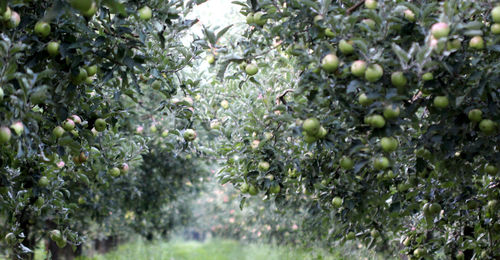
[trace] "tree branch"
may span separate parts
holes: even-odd
[[[353,6],[348,9],[347,8],[346,14],[349,15],[361,6],[361,5],[366,1],[362,0],[360,1]]]

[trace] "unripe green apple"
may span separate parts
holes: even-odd
[[[372,30],[374,30],[376,25],[375,21],[371,19],[363,19],[361,22],[365,24]]]
[[[339,61],[337,56],[331,53],[329,54],[327,54],[322,60],[321,65],[322,69],[330,73],[336,71],[339,65]]]
[[[498,170],[498,168],[493,164],[487,163],[484,167],[484,171],[488,174],[493,176],[497,174]]]
[[[247,183],[243,183],[240,187],[240,191],[243,193],[247,193],[249,190],[249,185]]]
[[[434,79],[433,77],[433,73],[429,72],[425,73],[422,75],[422,80],[427,81],[433,80]]]
[[[17,12],[13,11],[12,10],[11,16],[7,24],[10,29],[17,27],[20,23],[21,19],[19,14]]]
[[[469,47],[474,49],[479,50],[484,49],[484,41],[482,37],[480,36],[475,36],[470,40],[469,45]]]
[[[351,73],[355,76],[360,77],[364,75],[367,67],[366,62],[362,60],[357,60],[353,62],[350,69],[351,69]]]
[[[379,80],[382,77],[383,73],[383,69],[380,65],[376,64],[373,64],[368,66],[365,72],[365,79],[370,82],[375,82]]]
[[[257,195],[259,191],[254,185],[250,185],[248,189],[248,193],[253,196]]]
[[[321,15],[317,15],[313,18],[313,22],[316,26],[317,25],[319,21],[323,20],[325,18]]]
[[[258,168],[261,171],[265,171],[269,170],[270,166],[270,164],[269,163],[265,161],[261,161],[260,163],[259,161]]]
[[[96,119],[96,120],[94,124],[94,128],[95,126],[96,131],[101,132],[105,130],[107,126],[107,124],[105,120],[101,118],[100,118]]]
[[[383,137],[381,140],[380,144],[384,152],[391,152],[395,151],[398,147],[398,140],[393,137]]]
[[[354,52],[353,42],[351,41],[347,41],[343,39],[341,40],[340,40],[338,45],[340,52],[347,55],[348,54],[350,54]]]
[[[496,132],[496,123],[493,121],[489,119],[482,119],[479,125],[480,131],[484,133],[485,134],[490,135]]]
[[[403,87],[407,84],[407,80],[403,73],[404,72],[398,71],[397,72],[393,72],[391,75],[391,81],[394,86],[399,87]]]
[[[87,72],[84,68],[80,67],[79,70],[78,74],[74,75],[73,73],[72,78],[72,83],[76,85],[80,84],[86,80],[88,76]]]
[[[456,254],[455,258],[456,256],[456,260],[464,260],[465,258],[465,256],[463,252],[461,251],[460,251]]]
[[[320,126],[320,128],[316,136],[316,137],[321,139],[325,137],[327,137],[325,136],[329,133],[328,132],[323,126]]]
[[[188,142],[191,141],[195,140],[197,136],[196,132],[192,129],[186,129],[184,132],[183,136],[184,140]]]
[[[229,102],[226,100],[222,100],[220,104],[223,109],[228,109],[229,107]]]
[[[431,30],[431,34],[437,39],[443,38],[448,36],[450,32],[450,29],[447,23],[440,22],[432,25]]]
[[[316,118],[309,118],[305,120],[304,121],[302,125],[303,129],[307,132],[308,135],[312,136],[316,136],[321,126],[319,120]]]
[[[70,2],[72,7],[76,9],[81,12],[83,12],[87,11],[91,8],[93,0],[71,0]]]
[[[461,46],[461,41],[458,39],[454,39],[447,42],[447,49],[451,51],[452,50],[458,50]]]
[[[94,76],[97,72],[98,68],[97,65],[90,65],[92,66],[87,66],[85,69],[87,73],[87,75],[91,77],[92,76]]]
[[[379,170],[383,170],[388,168],[390,164],[389,159],[385,157],[379,157],[375,159],[373,164],[374,168],[374,169]]]
[[[373,115],[371,121],[371,125],[376,128],[383,128],[385,125],[385,119],[380,115]]]
[[[53,131],[53,136],[57,138],[58,138],[62,137],[65,131],[61,126],[58,126],[54,128]]]
[[[359,103],[364,106],[368,106],[372,104],[373,102],[373,100],[368,97],[365,93],[361,93],[358,99],[358,101]]]
[[[12,13],[12,10],[7,6],[6,10],[3,13],[1,17],[3,21],[9,21],[11,17]]]
[[[155,80],[151,85],[152,89],[157,90],[161,89],[162,83],[160,80]]]
[[[488,209],[491,211],[493,211],[497,209],[498,205],[499,204],[497,200],[492,200],[488,201],[488,202],[486,206],[487,206],[487,210]]]
[[[355,233],[351,231],[352,232],[348,232],[348,234],[346,236],[346,240],[352,240],[356,238],[356,237]]]
[[[151,19],[152,17],[152,11],[150,7],[146,6],[144,6],[138,10],[139,18],[142,20],[146,21]]]
[[[330,28],[326,28],[324,32],[326,36],[331,38],[334,37],[335,37],[335,34]]]
[[[94,2],[92,2],[91,8],[86,11],[83,11],[82,14],[84,16],[88,18],[89,18],[96,14],[97,12],[97,4]]]
[[[275,184],[271,186],[270,189],[270,193],[274,194],[278,194],[279,193],[281,189],[279,184]]]
[[[341,158],[340,163],[341,168],[345,170],[350,170],[354,168],[354,163],[351,158],[345,156]]]
[[[469,111],[468,116],[469,120],[473,122],[480,122],[482,119],[482,111],[479,109],[473,109]]]
[[[264,13],[263,13],[259,11],[254,14],[254,23],[258,25],[259,26],[264,26],[266,24],[267,20],[267,18],[264,18]]]
[[[0,144],[4,144],[10,141],[12,135],[10,129],[7,127],[4,126],[0,127]]]
[[[86,201],[84,197],[80,196],[78,199],[78,204],[82,205],[86,203]]]
[[[247,14],[246,19],[247,24],[249,24],[249,25],[253,23],[254,23],[254,14],[255,13],[251,12]]]
[[[67,119],[63,122],[62,127],[65,129],[63,130],[69,131],[73,130],[75,128],[75,124],[74,121],[68,118],[69,119]]]
[[[447,96],[436,96],[433,101],[434,106],[438,108],[445,108],[449,105],[449,101]]]
[[[421,248],[416,248],[418,249],[415,249],[413,253],[415,257],[416,256],[417,258],[421,258],[424,257],[427,253],[425,249]]]
[[[492,18],[495,23],[500,23],[500,6],[497,6],[492,9],[491,14]]]
[[[38,21],[35,25],[35,26],[34,30],[37,35],[41,37],[46,37],[50,34],[51,30],[51,29],[50,25],[46,22],[42,21]]]
[[[333,198],[332,201],[332,206],[335,208],[339,208],[341,207],[343,202],[342,198],[341,198],[337,196]]]
[[[386,105],[384,109],[383,114],[385,118],[390,120],[399,117],[400,113],[400,109],[398,106],[392,105]]]
[[[45,176],[43,176],[39,179],[38,184],[41,187],[47,187],[49,185],[49,181],[47,177]]]
[[[374,238],[376,238],[380,236],[380,234],[378,230],[376,229],[372,229],[370,233],[370,235]]]
[[[496,23],[490,26],[492,27],[490,28],[491,32],[491,33],[496,34],[500,34],[500,23]]]
[[[109,170],[109,174],[114,177],[118,177],[120,174],[120,169],[116,167],[114,167]]]
[[[49,235],[51,239],[51,240],[56,241],[56,242],[61,240],[62,239],[62,235],[60,231],[58,230],[54,230],[50,231]]]
[[[209,64],[214,64],[216,59],[215,60],[215,56],[212,54],[210,54],[206,56],[206,59]]]
[[[434,215],[438,215],[441,211],[442,208],[440,204],[438,203],[431,203],[429,206],[429,210],[430,214]]]
[[[10,126],[14,131],[18,136],[21,135],[24,131],[24,126],[21,121],[20,123],[19,121],[17,122],[16,122]]]
[[[245,70],[246,74],[250,76],[252,76],[258,73],[258,66],[256,64],[252,63],[251,63],[247,65],[246,64]]]
[[[151,131],[149,132],[156,133],[157,132],[157,128],[155,124],[154,124],[152,125],[151,125],[149,129]]]
[[[404,15],[405,19],[406,19],[411,22],[414,22],[416,20],[415,17],[415,13],[412,11],[408,9],[404,11]]]
[[[367,9],[376,9],[378,4],[376,0],[365,0],[364,4]]]
[[[51,57],[57,56],[59,53],[59,46],[60,46],[58,42],[51,41],[53,42],[49,42],[47,46],[47,51]]]

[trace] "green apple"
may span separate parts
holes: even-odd
[[[87,71],[83,68],[80,67],[79,70],[78,74],[74,75],[72,75],[72,83],[76,85],[80,84],[86,80],[88,76]]]
[[[58,138],[62,137],[65,131],[63,128],[64,127],[58,126],[54,128],[53,131],[53,136],[57,138]]]
[[[383,151],[387,152],[391,152],[395,151],[398,147],[398,140],[393,137],[383,137],[380,142],[381,148],[382,146]]]
[[[304,137],[304,141],[309,144],[313,143],[319,140],[318,139],[317,137],[312,135],[308,135],[307,132],[305,132]]]
[[[210,54],[206,56],[206,59],[209,64],[214,64],[216,59],[215,60],[215,56],[212,54]]]
[[[373,64],[368,66],[365,72],[365,79],[370,82],[375,82],[379,80],[382,77],[383,73],[383,69],[380,65],[376,64]]]
[[[354,240],[356,237],[355,233],[351,231],[352,232],[348,232],[348,234],[346,236],[346,240]]]
[[[485,134],[490,135],[494,133],[495,133],[496,129],[496,123],[493,121],[489,119],[482,119],[479,125],[480,131],[484,133]]]
[[[440,22],[432,25],[431,30],[431,34],[437,39],[443,38],[448,36],[450,32],[450,29],[447,23]]]
[[[138,10],[139,18],[142,20],[146,21],[151,19],[152,17],[152,11],[150,7],[146,6],[144,6]]]
[[[258,168],[261,171],[265,171],[269,170],[270,166],[270,164],[269,163],[265,161],[261,161],[260,163],[259,161]]]
[[[90,76],[90,77],[95,75],[96,74],[98,69],[97,65],[90,65],[92,66],[88,66],[85,68],[88,76]]]
[[[425,73],[422,76],[422,80],[425,81],[429,81],[434,79],[433,77],[433,73],[429,72]]]
[[[229,102],[227,100],[223,100],[220,102],[220,106],[224,109],[228,109],[229,107]]]
[[[71,6],[81,12],[83,12],[87,11],[91,8],[93,1],[94,0],[70,0]]]
[[[373,115],[371,121],[371,125],[376,128],[383,128],[385,125],[385,119],[380,115]]]
[[[372,30],[374,30],[376,25],[375,21],[371,19],[363,19],[361,22],[365,24]]]
[[[17,12],[13,11],[12,10],[11,16],[7,24],[9,28],[14,29],[12,28],[16,28],[19,25],[21,20],[20,16]]]
[[[469,120],[473,122],[480,122],[482,119],[482,111],[479,109],[473,109],[469,111],[468,116]]]
[[[491,211],[492,211],[496,210],[499,204],[497,200],[492,200],[488,201],[488,202],[486,206],[488,210],[489,209]]]
[[[406,86],[407,82],[407,80],[403,73],[404,72],[398,71],[391,73],[391,80],[392,84],[396,87],[402,87]]]
[[[253,196],[258,194],[259,190],[254,185],[250,185],[248,189],[248,193]]]
[[[313,23],[316,25],[318,25],[319,21],[325,20],[323,19],[325,18],[321,15],[316,15],[313,19]]]
[[[151,131],[149,132],[156,133],[157,132],[157,128],[155,124],[152,124],[149,129]]]
[[[253,19],[254,17],[254,23],[260,26],[264,26],[266,24],[267,20],[267,18],[263,17],[264,15],[265,14],[259,11],[255,13]]]
[[[83,11],[82,14],[84,16],[88,18],[89,18],[96,14],[98,9],[97,6],[98,5],[94,2],[92,2],[91,8],[86,11]]]
[[[245,65],[245,71],[247,75],[252,76],[258,73],[258,69],[259,70],[257,65],[253,63],[252,63]]]
[[[332,206],[335,208],[339,208],[341,207],[343,202],[342,198],[341,198],[337,196],[333,198],[332,201]]]
[[[488,174],[493,176],[497,174],[498,170],[498,168],[493,164],[487,163],[484,167],[484,171]]]
[[[161,137],[167,137],[169,133],[169,130],[164,130],[161,135],[163,136]]]
[[[351,69],[351,73],[355,76],[360,77],[364,75],[367,67],[366,62],[362,60],[357,60],[353,62],[350,69]]]
[[[380,236],[380,234],[378,230],[376,229],[372,229],[370,233],[371,237],[376,238]]]
[[[322,59],[321,64],[322,69],[328,72],[332,72],[336,71],[339,65],[339,61],[337,56],[331,53],[329,54],[328,54]]]
[[[346,54],[350,54],[354,52],[353,42],[351,41],[347,41],[343,39],[341,41],[340,39],[338,46],[341,53]]]
[[[279,193],[281,189],[279,184],[275,184],[271,186],[269,191],[271,191],[269,192],[273,194],[277,194]]]
[[[434,106],[441,109],[444,108],[445,108],[449,105],[449,101],[447,96],[436,96],[433,101]]]
[[[10,141],[12,135],[10,129],[7,127],[4,126],[0,127],[0,144],[4,144]]]
[[[183,134],[183,136],[184,140],[188,142],[191,141],[195,140],[197,136],[196,132],[192,129],[186,129]]]
[[[247,14],[246,19],[247,24],[249,24],[249,25],[253,23],[254,23],[254,14],[255,13],[251,12]]]
[[[94,124],[94,128],[95,126],[96,131],[101,132],[105,130],[107,126],[107,124],[105,120],[101,118],[100,118],[96,119],[96,120]]]
[[[47,177],[45,176],[43,176],[39,179],[38,184],[41,187],[47,187],[49,185],[49,181]]]
[[[425,256],[427,253],[425,249],[421,248],[418,248],[414,250],[413,255],[417,257],[417,258],[421,258]]]
[[[412,11],[408,9],[404,11],[404,15],[405,19],[406,19],[411,22],[415,22],[416,18],[415,20],[415,13]]]
[[[10,129],[13,129],[17,136],[21,135],[24,131],[24,127],[23,123],[18,121],[18,122],[13,123],[10,127],[12,128]]]
[[[49,42],[47,46],[47,51],[51,57],[57,56],[59,53],[59,48],[60,44],[57,42],[51,41],[53,42]]]
[[[325,136],[329,133],[328,132],[323,126],[320,126],[320,128],[317,134],[316,133],[316,137],[321,139],[325,137],[327,137]]]
[[[379,157],[375,159],[373,163],[374,169],[379,170],[383,170],[387,169],[390,165],[388,158],[384,157]]]
[[[321,126],[319,120],[316,118],[309,118],[303,121],[302,127],[307,134],[311,136],[316,136]]]
[[[442,208],[440,204],[438,203],[431,203],[429,206],[429,210],[430,214],[434,215],[438,215],[441,211]]]
[[[84,197],[80,196],[78,199],[78,204],[82,205],[86,203],[86,201]]]
[[[212,120],[210,123],[210,128],[215,130],[219,130],[220,128],[220,123],[219,121],[215,119],[216,120]]]
[[[376,9],[378,4],[376,0],[365,0],[364,3],[365,7],[368,9]]]
[[[345,170],[350,170],[354,168],[354,163],[350,157],[345,156],[341,158],[340,163],[341,168]]]
[[[65,129],[63,130],[69,131],[73,130],[75,128],[75,124],[73,120],[68,118],[69,119],[67,119],[63,122],[62,127]]]
[[[247,193],[249,190],[249,185],[247,183],[243,183],[240,187],[240,191],[243,193]]]
[[[491,11],[491,14],[492,18],[495,23],[500,23],[500,6],[498,6],[494,7]]]
[[[490,26],[492,27],[490,28],[491,32],[491,33],[496,34],[500,34],[500,23],[496,23]]]
[[[475,36],[470,40],[469,45],[469,47],[474,49],[479,50],[484,49],[484,41],[482,37],[480,36]]]
[[[400,113],[400,109],[398,106],[392,105],[386,105],[384,109],[383,114],[385,118],[390,120],[399,117]]]
[[[62,239],[62,235],[60,231],[58,230],[53,230],[49,232],[49,237],[50,235],[51,240],[56,241],[56,242],[61,240]]]
[[[5,10],[1,16],[2,20],[5,21],[9,21],[11,17],[12,13],[12,10],[7,6],[6,10]]]
[[[358,102],[362,105],[364,106],[368,106],[372,104],[373,102],[373,100],[368,97],[365,93],[362,93],[358,98]]]
[[[51,29],[50,25],[46,22],[42,21],[38,21],[35,25],[35,26],[34,30],[37,35],[41,37],[46,37],[50,34],[51,30]]]
[[[461,43],[460,39],[454,39],[447,42],[447,49],[451,51],[453,50],[457,50],[460,49],[461,45]]]
[[[114,167],[109,170],[109,174],[114,177],[118,177],[120,174],[120,169],[118,167]]]
[[[456,260],[463,260],[465,259],[465,255],[464,255],[463,251],[459,251],[456,255],[455,258],[456,256]]]
[[[326,28],[324,32],[326,36],[331,38],[334,37],[335,37],[335,34],[330,28]]]
[[[157,90],[161,89],[162,83],[160,80],[155,80],[151,85],[152,89]]]

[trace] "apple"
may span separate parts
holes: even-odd
[[[312,135],[308,135],[306,132],[304,136],[304,141],[309,144],[316,142],[318,139],[317,137]]]
[[[63,130],[69,131],[73,130],[75,127],[75,122],[71,119],[67,118],[69,119],[67,119],[63,122],[62,127],[65,129]]]
[[[370,233],[370,235],[374,238],[376,238],[380,236],[380,234],[378,230],[374,229],[372,229]]]
[[[256,12],[254,15],[254,23],[260,26],[264,26],[266,23],[267,22],[267,18],[264,18],[264,13],[260,12]]]
[[[47,187],[49,185],[49,181],[47,177],[45,176],[43,176],[39,179],[38,184],[41,187]]]
[[[10,141],[12,135],[10,129],[7,127],[4,126],[0,127],[0,144],[4,144]]]
[[[84,197],[80,196],[78,199],[78,204],[82,205],[86,203],[86,201]]]
[[[341,53],[346,54],[350,54],[354,52],[353,42],[351,41],[347,41],[343,39],[341,41],[340,39],[338,46]]]
[[[15,123],[10,126],[18,136],[22,134],[24,131],[24,124],[23,126],[22,122],[19,121]]]
[[[432,25],[431,30],[431,34],[437,39],[443,38],[448,36],[450,32],[450,29],[447,23],[440,22]]]
[[[152,11],[150,7],[146,6],[144,6],[138,10],[139,18],[142,20],[146,21],[151,19],[152,17]]]
[[[249,185],[247,183],[243,183],[240,187],[240,191],[243,193],[247,193],[249,190]]]
[[[192,129],[186,129],[184,132],[183,136],[184,140],[188,142],[191,141],[195,140],[197,136],[196,132]]]
[[[73,115],[69,117],[71,118],[70,119],[74,121],[75,124],[81,124],[82,122],[81,118],[77,115]]]
[[[463,251],[459,251],[456,255],[455,258],[456,256],[456,260],[463,260],[465,259],[465,255],[464,255]]]
[[[383,73],[383,69],[380,65],[376,64],[373,64],[368,66],[365,72],[365,79],[370,82],[375,82],[379,80],[382,77]]]
[[[49,42],[47,46],[47,51],[51,57],[57,56],[59,53],[59,46],[60,46],[58,42],[51,41],[53,42]]]
[[[151,86],[154,90],[158,90],[160,89],[162,85],[160,80],[155,80],[151,85]],[[174,101],[173,103],[175,103]]]
[[[7,6],[6,10],[3,13],[1,17],[3,20],[4,21],[9,21],[11,17],[12,13],[12,10]]]
[[[12,29],[13,28],[17,27],[20,23],[21,19],[19,14],[17,12],[13,11],[12,10],[11,16],[8,22],[8,27]]]
[[[445,108],[449,105],[449,101],[447,96],[436,96],[433,101],[434,106],[441,109],[444,108]]]
[[[433,77],[433,73],[429,72],[425,73],[422,76],[422,80],[425,81],[429,81],[434,79]]]
[[[345,156],[341,158],[340,163],[341,168],[345,170],[350,170],[354,168],[354,163],[350,157]]]
[[[321,21],[325,18],[321,15],[316,15],[313,19],[313,23],[316,25],[318,25],[319,21]]]
[[[383,137],[381,140],[380,144],[384,152],[391,152],[395,151],[398,147],[398,140],[393,137]]]
[[[500,23],[500,6],[498,6],[494,7],[491,11],[491,14],[492,18],[495,23]]]
[[[430,214],[434,215],[438,215],[441,211],[442,208],[440,204],[436,203],[431,203],[429,206],[429,210]]]
[[[328,54],[322,59],[321,64],[322,69],[328,72],[333,72],[337,70],[339,63],[338,57],[336,55],[329,53],[331,54]]]
[[[96,14],[97,12],[97,4],[94,2],[92,2],[91,8],[86,11],[81,12],[84,17],[85,15],[85,17],[89,18]]]
[[[116,167],[114,167],[109,170],[109,174],[114,177],[118,177],[120,174],[120,169]]]
[[[374,169],[378,170],[382,170],[386,169],[390,166],[390,162],[389,162],[388,158],[384,157],[379,157],[375,159],[373,163]]]
[[[61,240],[62,239],[62,235],[60,231],[58,230],[53,230],[49,232],[49,237],[50,235],[51,240],[56,241],[56,242]]]
[[[496,175],[498,171],[498,169],[495,165],[487,163],[484,167],[484,170],[487,174],[492,175]]]
[[[355,76],[360,77],[364,75],[367,67],[366,62],[362,60],[357,60],[353,62],[350,69],[351,69],[351,73]]]
[[[269,170],[270,166],[270,164],[269,163],[265,161],[261,161],[260,163],[259,161],[258,168],[261,171],[265,171]]]
[[[354,240],[356,237],[355,233],[351,231],[346,235],[346,240]]]
[[[321,126],[319,120],[316,118],[309,118],[303,121],[302,127],[306,133],[310,136],[316,136],[319,131]]]
[[[417,258],[421,258],[425,256],[427,253],[425,249],[421,248],[418,248],[414,250],[413,255],[417,257]]]
[[[339,208],[341,207],[343,202],[342,198],[341,198],[337,196],[332,199],[332,204],[334,208]]]
[[[210,128],[215,130],[219,130],[220,128],[220,123],[219,121],[215,119],[216,120],[212,120],[210,123]]]
[[[376,0],[365,0],[364,3],[365,7],[368,9],[376,9],[378,4]]]
[[[156,133],[157,132],[157,128],[155,124],[152,124],[149,129],[151,131],[149,132]]]
[[[220,104],[220,106],[224,109],[228,109],[229,107],[229,102],[226,100],[222,100]]]
[[[403,87],[407,84],[407,80],[403,73],[404,72],[398,71],[391,73],[391,81],[394,86],[399,87]]]
[[[475,36],[470,40],[469,45],[469,47],[474,49],[479,50],[484,49],[484,41],[482,37],[480,36]]]
[[[383,114],[385,118],[390,120],[399,117],[400,113],[400,109],[398,106],[392,105],[386,105],[384,109]]]
[[[92,66],[87,66],[85,69],[87,73],[88,76],[94,76],[97,72],[98,68],[97,65],[90,65]]]
[[[51,30],[51,29],[50,25],[46,22],[42,21],[38,21],[35,25],[35,26],[34,30],[37,35],[41,37],[46,37],[50,34]]]
[[[500,34],[500,23],[496,23],[490,26],[492,27],[490,28],[491,32],[491,33],[496,34]]]
[[[72,7],[82,12],[88,11],[91,7],[93,2],[93,0],[71,0],[70,2]]]
[[[164,130],[161,135],[163,136],[161,137],[165,137],[168,136],[169,132],[168,130]]]
[[[57,138],[58,138],[62,137],[65,131],[63,128],[64,127],[58,126],[54,128],[53,131],[53,136]]]
[[[363,19],[361,22],[365,24],[370,28],[368,29],[374,30],[376,25],[375,21],[371,19]]]
[[[85,83],[88,84],[92,84],[93,82],[93,77],[88,77],[85,79]]]
[[[249,25],[253,23],[254,23],[254,13],[251,12],[247,14],[246,19],[247,24],[249,24]]]
[[[373,100],[369,98],[368,97],[365,93],[363,93],[359,96],[358,101],[359,103],[364,106],[368,106],[372,104],[373,102]]]
[[[335,33],[329,28],[326,28],[324,31],[324,32],[326,36],[331,38],[334,37],[335,37]]]
[[[248,189],[248,193],[253,196],[258,194],[259,190],[253,185],[250,185]]]
[[[485,134],[490,135],[494,133],[495,133],[496,129],[496,123],[493,121],[489,119],[483,119],[479,124],[480,131],[484,133]]]
[[[107,126],[107,124],[105,120],[101,118],[100,118],[96,119],[96,120],[94,124],[94,128],[95,126],[96,131],[101,132],[105,130]]]
[[[253,140],[251,144],[251,148],[254,150],[258,148],[260,144],[260,140]]]
[[[123,163],[121,166],[120,171],[121,174],[125,174],[128,173],[129,169],[129,165],[127,163]]]
[[[206,59],[209,64],[214,64],[216,59],[215,60],[215,56],[211,54],[210,54],[208,55],[207,55]]]
[[[322,126],[320,126],[320,128],[317,134],[316,133],[316,137],[321,139],[325,137],[328,133],[328,131]]]
[[[272,185],[270,188],[270,193],[274,194],[278,194],[279,193],[281,189],[279,184],[274,184],[276,185]]]
[[[404,11],[404,15],[405,19],[406,19],[411,22],[415,22],[415,13],[412,11],[408,9]]]
[[[498,204],[499,204],[497,200],[492,200],[488,201],[488,202],[486,206],[487,208],[488,209],[493,212],[498,206]]]
[[[383,128],[385,125],[385,119],[380,115],[373,115],[371,121],[371,125],[376,128]]]
[[[252,63],[245,65],[245,71],[247,75],[252,76],[256,74],[257,74],[258,70],[259,70],[257,65],[253,63]]]
[[[77,85],[83,82],[87,79],[88,75],[86,70],[85,69],[80,67],[77,75],[72,75],[72,83],[76,85]]]
[[[469,111],[468,116],[469,120],[473,122],[480,122],[482,119],[482,111],[479,109],[473,109]]]

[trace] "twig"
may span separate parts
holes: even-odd
[[[362,0],[360,1],[353,6],[348,9],[347,8],[346,14],[350,15],[353,12],[361,6],[361,5],[366,1]]]
[[[294,89],[287,89],[282,93],[277,96],[276,95],[275,101],[278,106],[280,103],[280,101],[284,104],[286,105],[286,100],[285,102],[284,97],[287,93],[292,92],[294,92]]]

